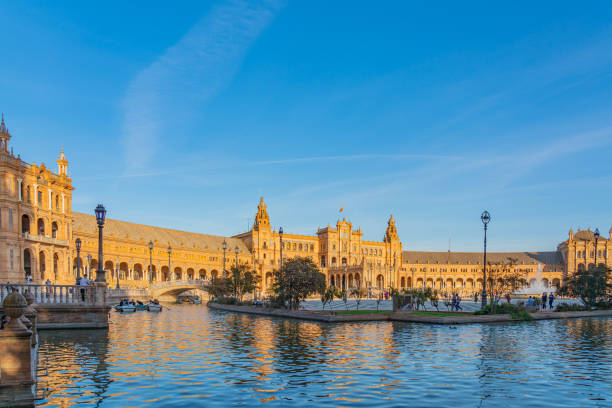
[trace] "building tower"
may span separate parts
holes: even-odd
[[[58,175],[64,177],[68,177],[68,171],[67,173],[68,167],[68,162],[65,156],[63,146],[62,147],[60,155],[57,160],[58,168]]]
[[[390,216],[387,227],[383,241],[384,241],[386,248],[386,254],[385,261],[390,274],[389,281],[391,287],[399,288],[399,272],[401,268],[402,260],[401,258],[402,254],[402,246],[398,236],[394,218],[391,214]]]
[[[4,117],[3,113],[2,115],[0,125],[0,151],[1,151],[5,153],[9,153],[8,147],[9,141],[11,138],[11,136],[5,124]]]

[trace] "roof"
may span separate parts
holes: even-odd
[[[407,263],[414,264],[418,263],[423,264],[429,263],[434,264],[438,263],[443,264],[468,264],[482,264],[483,260],[483,252],[451,252],[403,251],[402,254],[402,263]],[[487,252],[487,263],[507,263],[509,258],[516,259],[517,264],[531,264],[535,263],[550,264],[563,264],[561,253],[557,251],[551,251],[547,252]]]
[[[142,241],[147,243],[151,240],[165,246],[169,244],[173,247],[207,249],[215,251],[222,251],[222,241],[227,241],[228,251],[233,251],[237,245],[240,251],[249,253],[249,249],[241,239],[235,238],[189,232],[157,227],[110,219],[106,219],[103,230],[104,236],[110,238],[127,239],[133,241]],[[76,212],[73,212],[73,231],[93,234],[97,234],[97,225],[95,216]]]
[[[578,230],[574,235],[574,239],[579,240],[594,241],[595,237],[594,232],[589,229],[590,230]]]

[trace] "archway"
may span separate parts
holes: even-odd
[[[121,262],[119,265],[119,278],[120,280],[124,280],[129,279],[129,267],[127,263],[125,262]]]
[[[355,280],[355,286],[357,287],[361,287],[360,274],[358,273],[356,273],[354,278]]]
[[[347,259],[348,258],[344,257],[342,259],[342,266],[347,266]]]
[[[22,216],[22,233],[30,233],[30,219],[28,215],[24,214]]]
[[[348,276],[348,282],[349,288],[352,288],[354,286],[353,281],[353,276],[354,275],[350,274]]]
[[[193,268],[188,268],[187,271],[187,279],[190,280],[194,280],[195,276],[195,273]]]
[[[271,272],[267,272],[266,275],[266,281],[265,279],[266,288],[271,288],[273,284],[273,275]]]
[[[202,280],[206,280],[207,276],[207,273],[205,269],[200,269],[199,272],[199,278]]]
[[[211,272],[211,276],[213,279],[217,279],[218,277],[218,271],[216,270],[212,270]]]
[[[31,254],[30,250],[26,248],[23,255],[24,261],[24,271],[27,279],[28,276],[32,276],[31,259]]]
[[[143,280],[144,276],[143,275],[143,268],[141,264],[140,263],[136,263],[133,267],[133,279],[136,280]]]
[[[41,218],[39,218],[37,222],[37,234],[41,236],[44,236],[45,234],[45,229],[44,220]]]
[[[330,278],[330,284],[331,286],[335,286],[335,280],[333,274]]]
[[[384,286],[384,279],[383,275],[379,274],[376,279],[376,284],[378,289],[382,289]]]
[[[417,278],[416,284],[417,282],[417,287],[424,287],[424,280],[421,278]]]
[[[180,267],[175,267],[173,277],[174,280],[181,280],[182,278],[182,268]]]
[[[169,270],[168,266],[162,266],[161,271],[161,276],[163,281],[168,281],[169,279]]]
[[[104,269],[109,277],[112,279],[117,279],[116,274],[114,269],[114,265],[113,261],[105,261],[104,265]],[[92,278],[91,276],[90,279]]]
[[[552,281],[552,285],[557,289],[560,289],[560,279],[556,278],[555,277]]]
[[[400,286],[403,290],[406,286],[406,281],[404,277],[401,277],[400,282]]]

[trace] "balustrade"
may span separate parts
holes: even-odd
[[[66,285],[48,285],[26,284],[0,284],[0,302],[2,302],[6,296],[14,290],[24,295],[28,291],[34,295],[34,303],[39,304],[94,304],[95,298],[95,288],[92,286]]]

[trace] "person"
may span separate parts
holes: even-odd
[[[8,316],[5,314],[3,314],[0,318],[0,330],[3,330],[5,325],[8,323]]]
[[[552,292],[549,295],[548,299],[549,301],[549,309],[552,310],[553,310],[553,308],[554,296]]]
[[[479,293],[477,292],[475,292],[474,298],[474,302],[477,303],[479,298]]]
[[[453,310],[454,311],[456,307],[456,295],[453,293],[451,300],[451,310]]]
[[[88,286],[89,283],[88,282],[87,278],[84,276],[82,276],[78,282],[78,285],[82,287],[80,288],[81,298],[84,303],[85,299],[85,290],[84,286]]]
[[[532,296],[529,296],[527,303],[527,306],[533,306],[534,304],[534,300]]]
[[[460,307],[461,297],[457,294],[456,293],[455,302],[455,307],[456,311],[463,310],[461,306]]]
[[[509,293],[506,295],[507,304],[508,303],[510,303],[511,299],[511,297]]]
[[[542,309],[545,310],[546,308],[547,297],[547,293],[545,292],[544,291],[541,298],[542,302]]]

